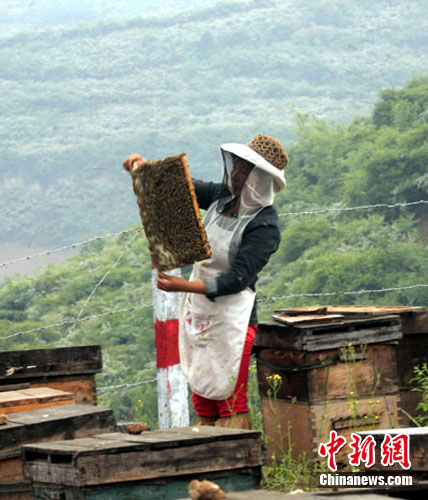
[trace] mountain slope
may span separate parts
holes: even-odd
[[[179,13],[77,24],[50,30],[31,30],[0,37],[0,206],[1,240],[11,243],[57,246],[108,231],[117,231],[139,220],[128,180],[121,170],[120,163],[128,153],[138,151],[151,159],[185,151],[194,176],[217,180],[220,174],[218,144],[228,141],[248,141],[254,134],[262,131],[280,137],[289,147],[294,137],[292,132],[293,114],[299,113],[348,122],[353,115],[369,110],[378,88],[403,84],[411,75],[426,70],[426,38],[425,3],[421,0],[392,3],[387,0],[362,2],[322,0],[251,1],[247,0],[190,8]]]

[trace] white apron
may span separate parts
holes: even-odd
[[[231,396],[236,384],[248,325],[256,294],[249,287],[238,293],[216,297],[215,302],[208,300],[204,294],[183,293],[179,318],[179,339],[180,361],[183,372],[194,392],[208,399],[223,400]],[[215,212],[215,202],[208,210],[204,223],[212,253],[211,259],[201,262],[195,263],[190,280],[195,280],[207,277],[215,278],[221,273],[229,270],[231,265],[230,258],[236,254],[245,227],[252,218],[234,218],[221,215]]]

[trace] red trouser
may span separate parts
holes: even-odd
[[[205,398],[192,392],[192,400],[195,411],[198,416],[207,418],[218,417],[227,417],[239,413],[245,413],[249,411],[247,401],[247,389],[249,370],[249,365],[252,347],[257,329],[257,325],[248,325],[242,358],[237,381],[234,392],[228,399],[220,401]]]

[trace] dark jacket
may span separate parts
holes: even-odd
[[[268,261],[271,255],[277,250],[280,240],[280,233],[277,212],[273,206],[268,206],[261,210],[248,224],[243,232],[241,244],[228,272],[223,272],[214,280],[205,280],[207,298],[214,301],[215,297],[239,292],[249,286],[254,292],[258,274]],[[194,180],[195,190],[198,202],[200,208],[205,210],[216,200],[220,198],[223,184]],[[257,308],[255,303],[251,315],[249,324],[257,324]]]

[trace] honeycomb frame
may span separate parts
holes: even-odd
[[[185,266],[210,257],[211,252],[197,201],[193,182],[190,174],[185,153],[182,153],[159,160],[146,160],[142,165],[131,168],[132,182],[143,226],[147,239],[153,267],[161,271],[166,271]]]

